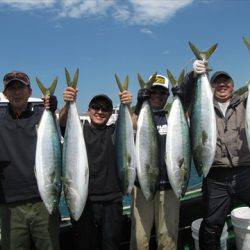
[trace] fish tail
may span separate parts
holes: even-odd
[[[250,41],[245,37],[243,37],[243,40],[248,49],[250,50]]]
[[[37,84],[44,96],[53,95],[55,91],[55,90],[58,80],[57,76],[53,81],[50,87],[48,88],[47,89],[37,77],[36,80]]]
[[[213,53],[216,49],[217,48],[217,44],[215,44],[208,49],[209,50],[204,51],[200,51],[193,43],[189,42],[189,45],[190,47],[197,59],[202,60],[206,60],[210,58]]]

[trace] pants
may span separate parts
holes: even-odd
[[[58,212],[52,215],[49,215],[43,203],[41,202],[24,202],[19,204],[11,205],[2,205],[1,208],[2,230],[2,250],[30,250],[31,240],[33,241],[35,245],[37,250],[59,250],[59,235],[60,217]]]
[[[78,250],[119,250],[121,239],[122,231],[122,222],[123,218],[122,213],[123,211],[122,206],[122,202],[110,203],[112,202],[94,202],[88,201],[85,207],[82,215],[78,221],[72,221],[74,237],[75,249]]]
[[[234,200],[239,200],[243,202],[250,203],[250,167],[238,167],[236,168],[212,168],[209,173],[207,177],[204,179],[202,188],[203,192],[203,202],[204,210],[204,215],[199,234],[199,242],[201,250],[215,250],[220,249],[220,239],[227,214],[230,212],[233,199]]]
[[[146,201],[140,188],[135,187],[132,194],[132,207],[131,222],[132,220],[130,250],[145,250],[149,249],[149,244],[151,233],[152,228],[155,223],[155,227],[158,249],[172,250],[177,248],[178,231],[180,202],[176,197],[173,190],[157,191],[155,196],[152,201]]]

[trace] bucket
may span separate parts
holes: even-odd
[[[237,249],[242,250],[249,250],[250,248],[250,208],[248,207],[242,207],[234,209],[231,213],[231,220],[233,227],[234,225],[234,230],[236,237],[236,245]]]
[[[195,249],[198,250],[199,250],[199,231],[202,220],[202,218],[201,218],[192,222],[191,226],[192,232],[192,236],[194,240],[195,244]],[[228,234],[227,230],[228,228],[226,222],[223,228],[223,231],[221,236],[220,241],[221,250],[227,250],[227,240]]]

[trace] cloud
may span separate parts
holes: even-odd
[[[25,11],[37,9],[52,10],[57,13],[60,18],[82,18],[102,16],[105,17],[111,17],[120,22],[139,25],[151,25],[166,22],[176,14],[181,9],[191,4],[195,0],[0,0],[0,6],[2,5]]]
[[[153,33],[150,29],[146,28],[142,28],[141,30],[140,28],[140,32],[148,35],[152,35]]]
[[[0,5],[4,5],[9,6],[16,9],[25,10],[40,9],[49,8],[53,7],[57,0],[0,0]]]

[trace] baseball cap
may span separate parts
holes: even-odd
[[[234,83],[232,78],[227,72],[223,71],[219,71],[215,72],[212,76],[210,80],[210,83],[213,84],[215,82],[216,78],[224,76],[225,77],[231,80],[234,85]]]
[[[164,88],[168,89],[169,83],[169,81],[167,77],[160,75],[157,74],[156,76],[156,80],[155,81],[152,85],[152,87],[155,86],[160,86]],[[151,76],[150,76],[149,80],[153,77]]]
[[[8,84],[14,81],[18,81],[28,86],[30,85],[30,80],[27,74],[22,72],[16,71],[12,71],[12,72],[5,74],[4,78],[3,79],[3,83],[5,88],[6,88]]]
[[[92,98],[89,104],[89,108],[92,108],[90,107],[98,101],[96,100],[101,100],[99,99],[105,100],[107,104],[107,108],[111,111],[113,110],[113,105],[112,101],[108,96],[104,94],[99,94],[101,95],[97,95]]]

